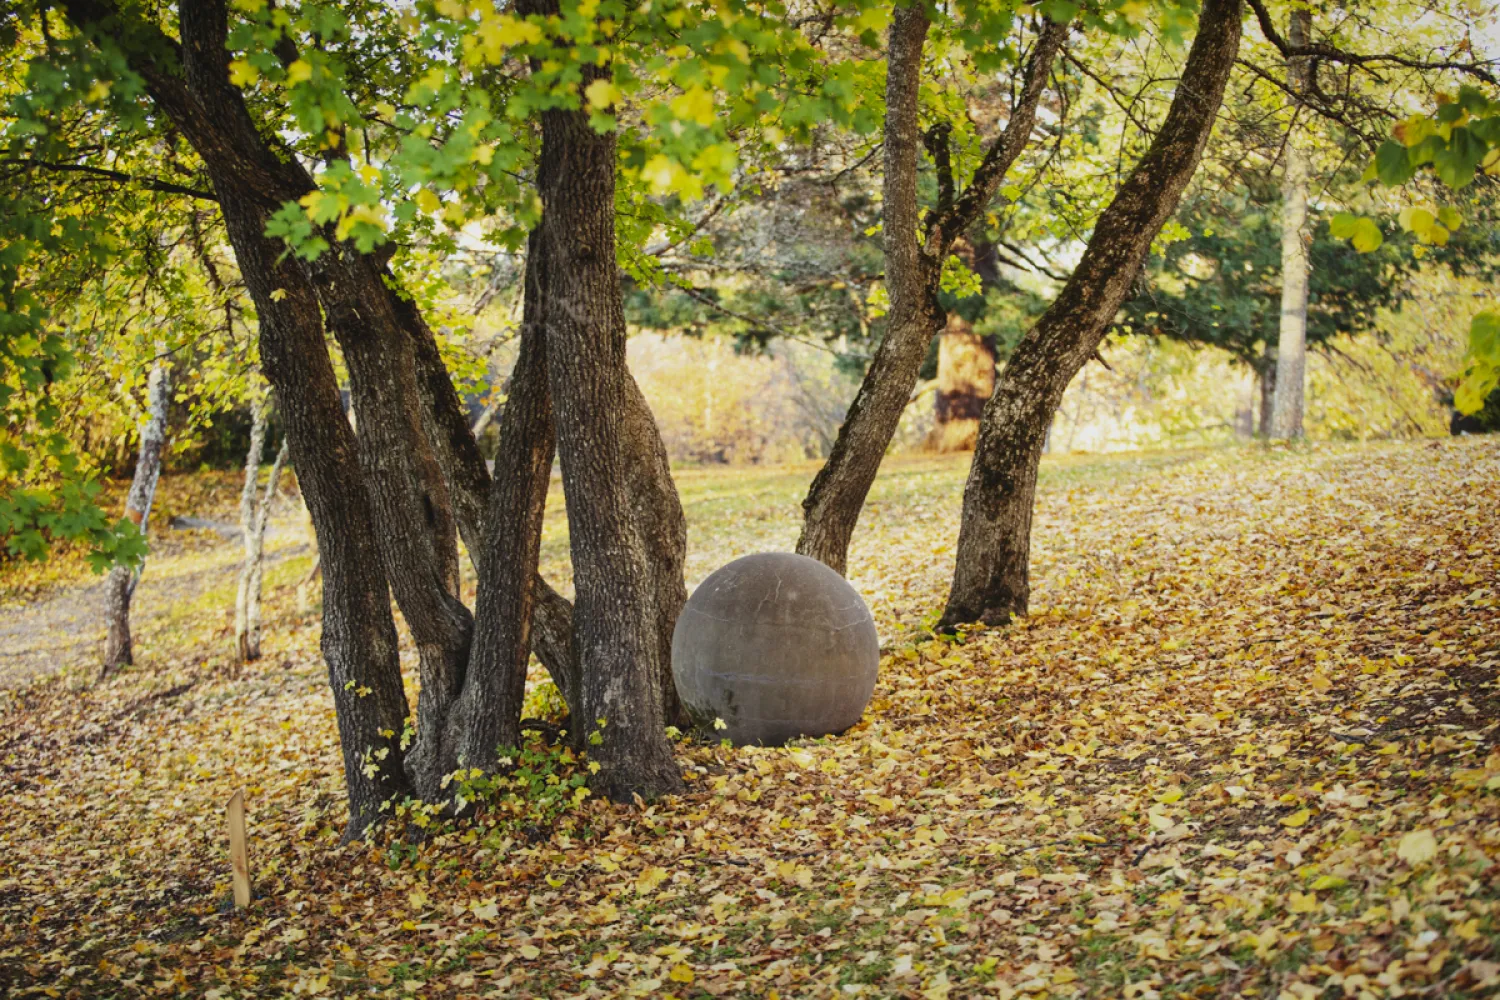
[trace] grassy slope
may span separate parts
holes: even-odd
[[[296,618],[291,583],[303,566],[286,559],[271,572],[267,660],[237,677],[225,668],[228,580],[152,623],[145,666],[106,687],[87,689],[70,673],[7,698],[0,745],[0,989],[80,995],[359,993],[432,996],[705,995],[1301,996],[1479,995],[1499,971],[1494,862],[1500,857],[1495,506],[1500,487],[1498,442],[1467,440],[1371,447],[1120,456],[1048,464],[1037,521],[1037,614],[1022,625],[953,645],[924,633],[950,572],[963,465],[950,459],[894,462],[881,479],[853,553],[855,580],[873,603],[885,643],[881,682],[865,722],[845,737],[781,751],[681,745],[690,794],[647,809],[498,800],[477,822],[413,849],[390,843],[339,847],[339,762],[314,622]],[[808,469],[684,473],[681,488],[692,525],[691,578],[747,550],[789,546]],[[248,788],[258,900],[245,915],[220,912],[228,887],[221,803],[238,787]],[[567,780],[575,763],[537,749],[528,764]],[[556,575],[565,540],[553,524],[546,557]]]

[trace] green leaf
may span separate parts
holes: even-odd
[[[1053,22],[1064,25],[1071,23],[1079,10],[1079,5],[1068,0],[1049,0],[1041,5],[1042,13]]]
[[[1399,186],[1410,180],[1415,173],[1416,167],[1411,163],[1407,148],[1398,142],[1387,140],[1378,150],[1375,159],[1375,171],[1381,183],[1387,186]]]
[[[1336,239],[1347,239],[1359,253],[1369,253],[1378,249],[1383,243],[1383,236],[1378,226],[1373,220],[1348,213],[1339,213],[1330,220],[1330,234]]]

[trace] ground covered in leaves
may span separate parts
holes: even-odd
[[[843,737],[781,749],[734,749],[683,739],[679,749],[689,794],[645,808],[609,806],[576,790],[587,771],[567,752],[532,744],[506,786],[473,789],[486,803],[477,821],[408,845],[388,839],[342,846],[339,765],[314,616],[299,616],[293,592],[306,562],[289,558],[271,569],[266,660],[236,674],[225,657],[232,580],[151,621],[145,663],[108,685],[88,686],[83,665],[0,696],[0,991],[17,996],[563,996],[1434,997],[1489,995],[1500,985],[1500,692],[1499,441],[1463,441],[1075,459],[1046,466],[1037,523],[1035,614],[1020,625],[950,641],[929,632],[950,572],[964,464],[948,459],[889,463],[852,554],[853,579],[873,605],[884,643],[880,683],[864,723]],[[694,579],[743,551],[789,545],[807,469],[684,475]],[[247,790],[257,899],[247,912],[231,911],[222,804],[239,787]],[[548,563],[566,552],[560,525],[548,533]]]

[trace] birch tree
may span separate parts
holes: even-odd
[[[1299,129],[1300,104],[1294,104],[1285,146],[1282,182],[1281,249],[1282,293],[1274,388],[1273,438],[1292,439],[1302,437],[1306,370],[1306,346],[1309,285],[1308,233],[1307,228],[1309,171],[1307,144]],[[1288,59],[1288,88],[1294,96],[1305,94],[1309,85],[1310,59],[1297,54]],[[1311,10],[1299,7],[1291,13],[1288,40],[1293,47],[1305,47],[1310,40]]]
[[[140,426],[138,455],[125,509],[125,518],[135,525],[143,539],[147,536],[150,513],[163,462],[167,433],[168,415],[172,393],[169,362],[163,350],[155,362],[148,379],[147,404]],[[119,565],[110,570],[105,587],[106,642],[100,678],[105,680],[122,667],[133,664],[133,646],[130,622],[131,601],[144,569],[143,560],[134,567]]]
[[[240,509],[240,525],[244,556],[238,583],[235,613],[235,640],[237,655],[241,664],[258,660],[261,654],[261,601],[264,560],[264,543],[272,505],[277,494],[278,482],[289,453],[288,444],[284,436],[271,467],[268,482],[263,492],[259,487],[259,476],[267,428],[267,401],[262,395],[252,403],[252,419]]]

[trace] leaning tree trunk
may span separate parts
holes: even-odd
[[[315,531],[324,569],[322,652],[328,667],[341,744],[349,810],[345,838],[356,837],[382,818],[382,804],[409,793],[400,741],[408,711],[400,673],[397,639],[354,433],[343,413],[316,289],[280,242],[264,236],[269,214],[312,184],[298,163],[278,157],[258,131],[239,90],[230,83],[226,9],[222,2],[181,3],[178,12],[181,46],[154,27],[95,0],[65,0],[65,12],[80,26],[110,32],[120,43],[131,68],[141,76],[157,109],[171,120],[204,160],[242,276],[258,314],[262,368],[273,388]]]
[[[887,330],[853,401],[827,461],[816,476],[803,503],[805,517],[796,552],[818,559],[842,574],[846,570],[848,546],[866,498],[910,397],[931,339],[944,326],[945,316],[938,299],[942,263],[954,241],[976,221],[994,196],[1007,171],[1029,143],[1038,101],[1068,27],[1046,19],[1027,65],[1023,92],[1002,133],[991,145],[962,195],[955,197],[945,126],[936,127],[928,136],[939,175],[938,209],[927,216],[924,240],[917,237],[923,226],[917,196],[919,151],[924,141],[918,126],[922,55],[929,22],[923,5],[897,6],[889,30],[884,153],[883,239],[890,308]]]
[[[930,340],[942,324],[944,315],[935,295],[942,257],[919,242],[918,167],[922,139],[918,123],[922,55],[929,24],[926,9],[920,4],[895,8],[889,30],[884,137],[883,223],[882,233],[890,308],[887,329],[845,419],[829,457],[816,476],[803,503],[805,518],[796,551],[821,561],[842,574],[846,568],[848,545],[869,489],[909,399]]]
[[[996,358],[994,349],[988,340],[974,333],[972,325],[956,312],[948,314],[947,323],[939,339],[938,373],[934,412],[935,422],[925,444],[927,450],[943,453],[972,451],[977,441],[980,418],[984,408],[994,389]]]
[[[284,437],[271,469],[268,484],[263,494],[259,494],[258,481],[260,462],[263,455],[266,421],[266,402],[263,398],[253,403],[251,437],[246,461],[245,480],[241,501],[241,531],[245,557],[240,574],[236,605],[236,647],[239,660],[243,664],[259,659],[261,654],[261,597],[264,561],[264,542],[271,507],[288,453],[288,445]]]
[[[1099,219],[1081,261],[1054,302],[1023,339],[1002,372],[981,423],[980,437],[966,487],[954,582],[939,627],[947,629],[972,621],[1000,625],[1026,612],[1029,599],[1029,543],[1038,464],[1050,422],[1069,382],[1092,356],[1141,267],[1151,243],[1176,206],[1197,165],[1210,134],[1238,51],[1242,0],[1204,0],[1198,31],[1167,116],[1148,150]]]
[[[1276,367],[1272,436],[1290,440],[1303,436],[1309,267],[1307,239],[1308,159],[1302,137],[1297,134],[1295,115],[1285,145],[1282,186],[1282,292]],[[1289,59],[1289,87],[1295,95],[1305,94],[1309,85],[1309,58],[1295,55]],[[1309,43],[1311,16],[1309,9],[1293,9],[1288,40],[1292,46],[1305,46]]]
[[[649,550],[651,529],[641,524],[631,484],[632,473],[654,464],[649,453],[656,428],[629,426],[624,418],[634,393],[626,363],[626,330],[616,256],[614,224],[615,134],[597,134],[582,111],[553,110],[542,112],[542,145],[537,174],[544,208],[540,234],[547,260],[546,349],[549,386],[555,410],[577,593],[573,615],[573,636],[582,678],[580,703],[584,714],[574,725],[601,766],[598,788],[611,798],[651,797],[681,790],[681,777],[665,735],[661,630],[665,614],[656,565]],[[590,70],[586,75],[606,79],[608,67]]]
[[[126,504],[125,517],[137,527],[143,537],[147,534],[149,515],[162,465],[171,392],[171,383],[168,362],[164,356],[156,360],[148,379],[148,407],[141,424],[138,457]],[[106,608],[107,630],[105,653],[100,676],[106,679],[121,667],[134,663],[130,622],[130,604],[142,567],[115,566],[106,581]]]

